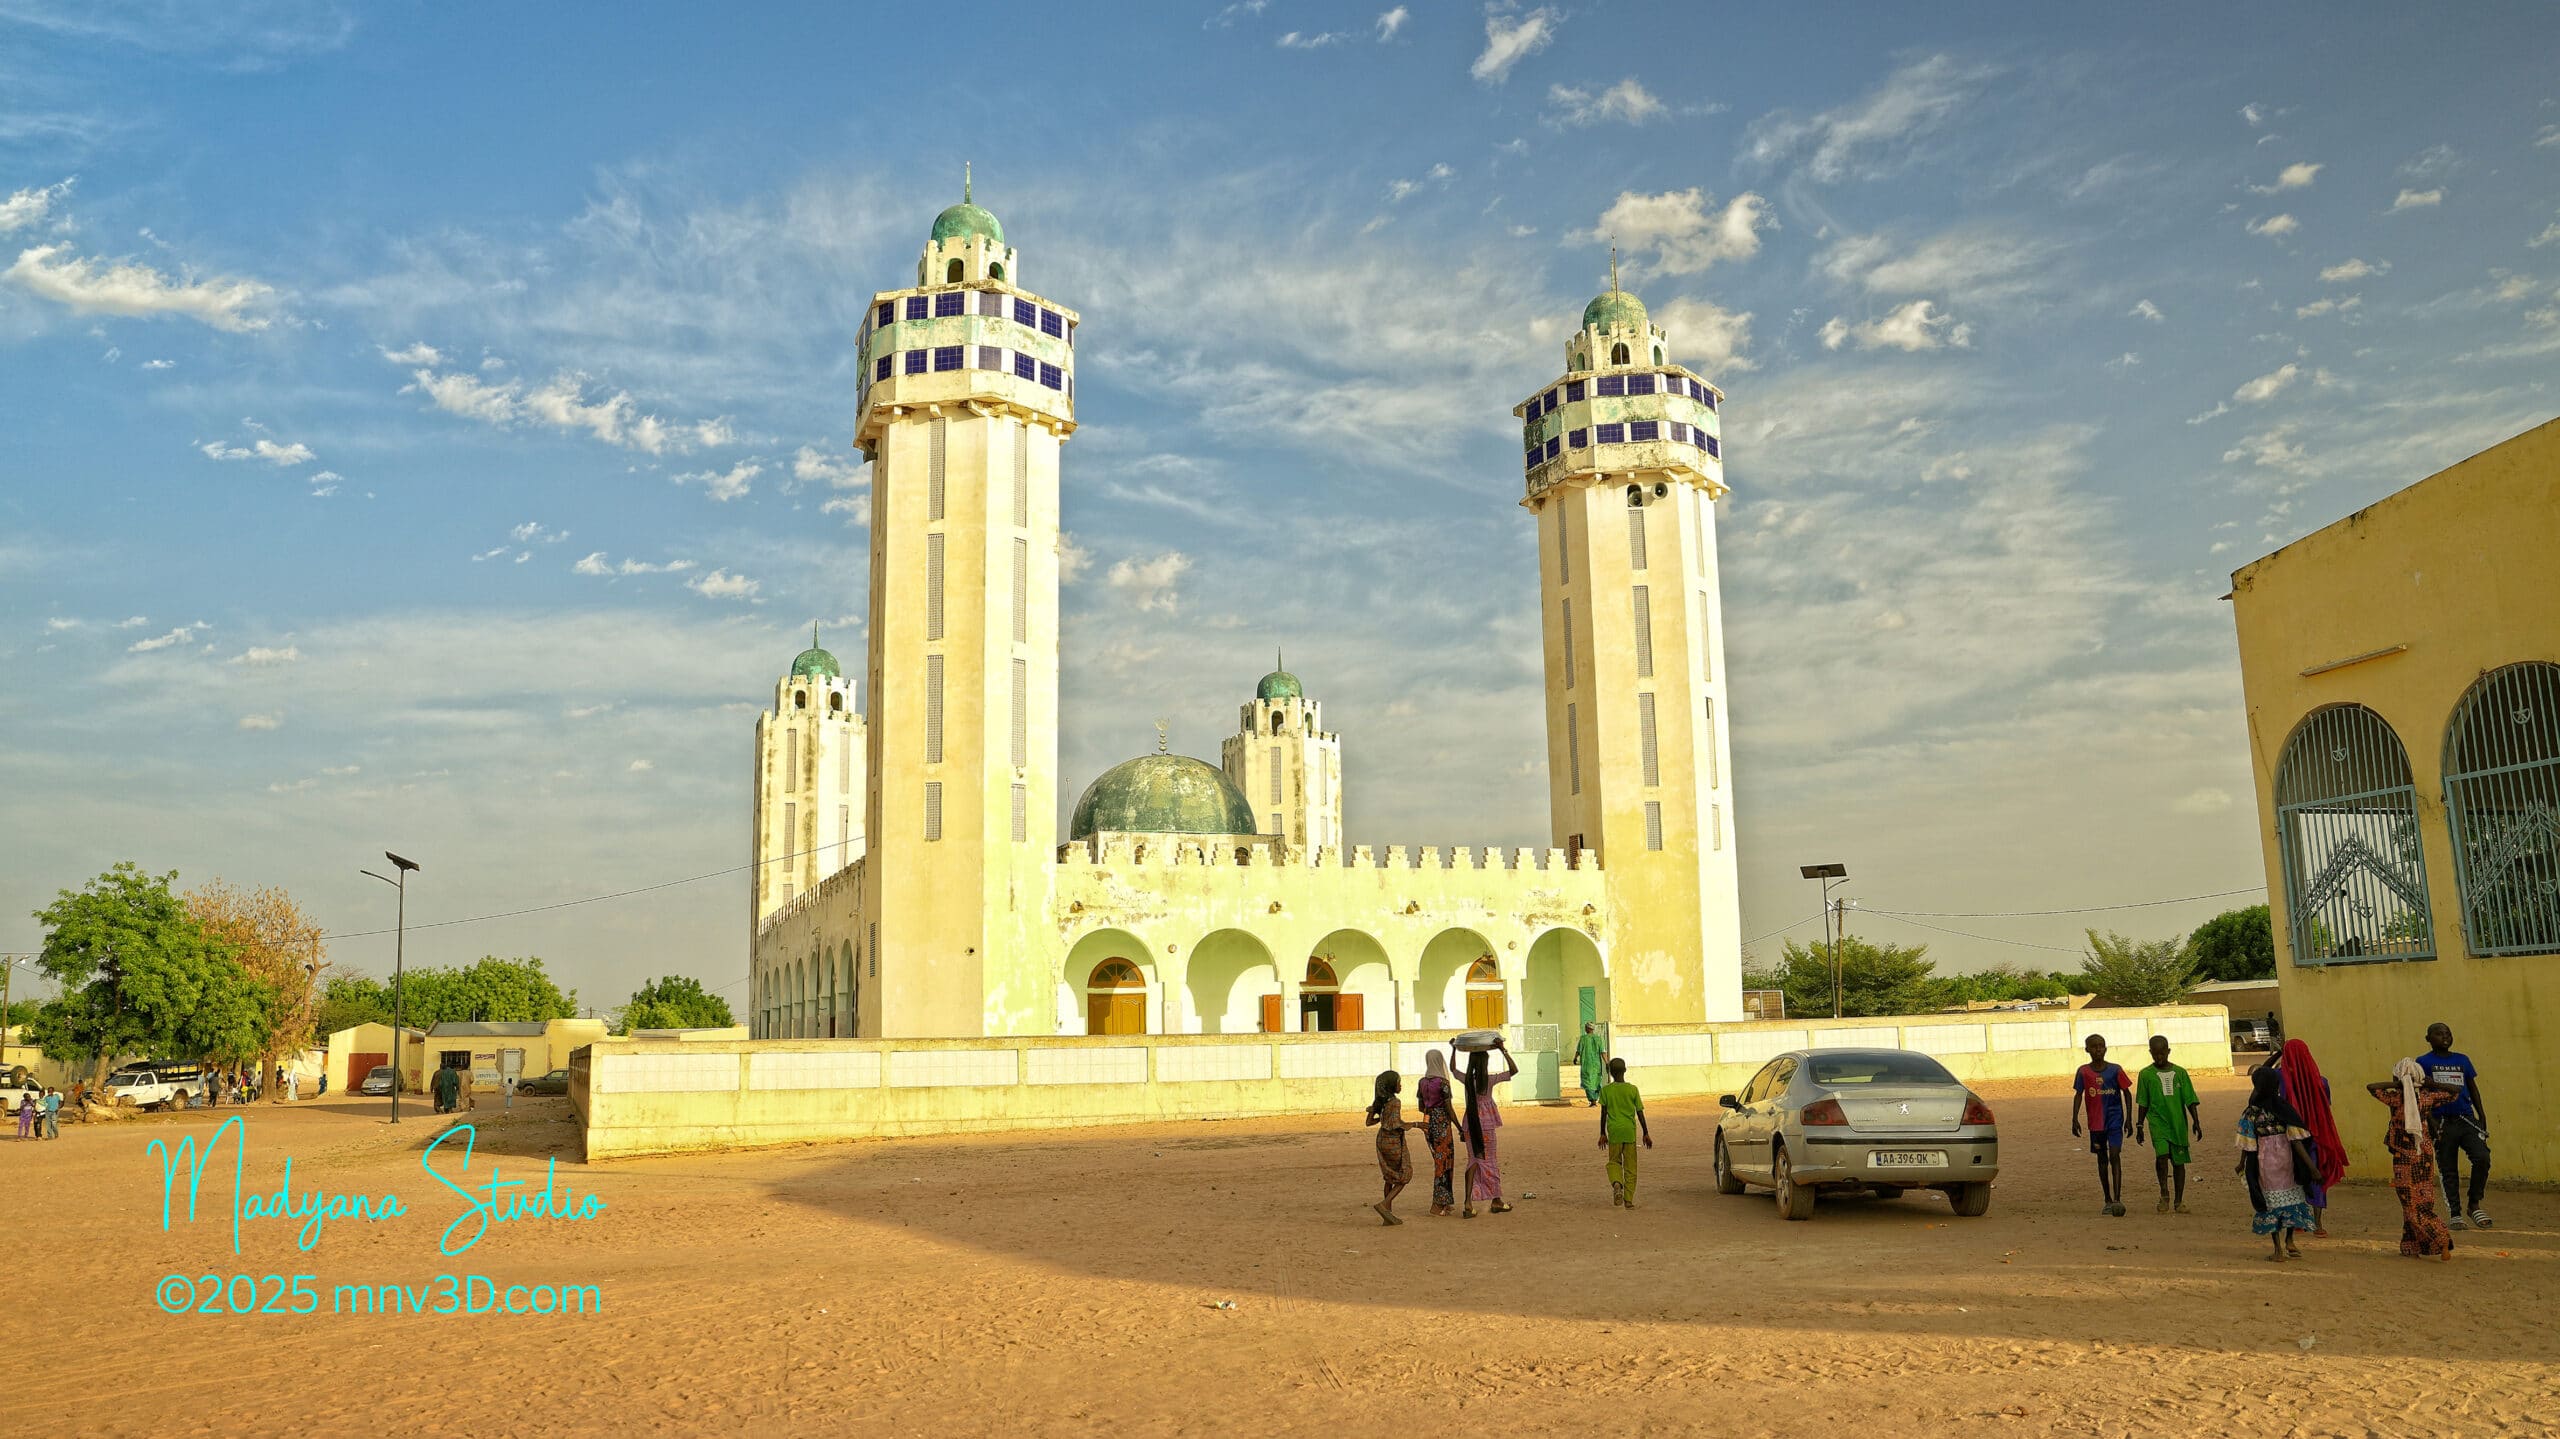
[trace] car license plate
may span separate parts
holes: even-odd
[[[1870,1168],[1920,1168],[1943,1167],[1946,1161],[1944,1151],[1878,1150],[1870,1153]]]

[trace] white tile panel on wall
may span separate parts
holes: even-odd
[[[1265,1080],[1271,1077],[1271,1045],[1263,1043],[1227,1046],[1167,1045],[1156,1050],[1156,1071],[1159,1082],[1246,1080]]]
[[[2228,1030],[2224,1021],[2211,1016],[2168,1016],[2151,1020],[2151,1032],[2167,1037],[2173,1045],[2209,1046],[2228,1042]]]
[[[2070,1041],[2073,1049],[2082,1050],[2091,1035],[2102,1035],[2108,1042],[2112,1061],[2133,1064],[2132,1054],[2139,1054],[2145,1047],[2150,1030],[2151,1020],[2143,1014],[2116,1012],[2102,1018],[2094,1019],[2080,1018],[2073,1021]]]
[[[1985,1052],[1987,1043],[1984,1026],[1980,1024],[1933,1024],[1905,1026],[1902,1032],[1905,1047],[1920,1053],[1932,1055],[1978,1054]]]
[[[892,1052],[889,1074],[890,1087],[1009,1086],[1018,1082],[1017,1052],[1013,1050],[932,1050]]]
[[[1406,1042],[1395,1045],[1395,1065],[1406,1082],[1405,1092],[1409,1099],[1415,1092],[1415,1083],[1428,1072],[1426,1055],[1436,1051],[1443,1054],[1445,1063],[1448,1051],[1445,1045]]]
[[[2064,1049],[2072,1043],[2072,1026],[2069,1020],[2056,1019],[1994,1024],[1989,1026],[1991,1048],[1995,1053],[2039,1049]]]
[[[1807,1044],[1806,1031],[1799,1029],[1779,1030],[1743,1030],[1726,1032],[1717,1036],[1717,1053],[1719,1061],[1725,1063],[1761,1062],[1788,1050],[1804,1048]]]
[[[1612,1039],[1611,1056],[1627,1060],[1631,1082],[1642,1085],[1641,1071],[1649,1067],[1704,1066],[1714,1064],[1714,1035],[1702,1034],[1623,1035]],[[1569,1064],[1566,1072],[1570,1080],[1574,1072]]]
[[[601,1093],[635,1093],[735,1092],[739,1083],[739,1057],[735,1051],[711,1054],[610,1054],[602,1056],[592,1081]]]
[[[1814,1047],[1901,1048],[1899,1027],[1891,1025],[1871,1025],[1817,1029],[1812,1032],[1811,1043]]]
[[[876,1051],[851,1052],[788,1052],[752,1053],[749,1058],[748,1089],[757,1091],[879,1087],[881,1072],[880,1054]]]
[[[1391,1045],[1384,1041],[1375,1043],[1296,1044],[1276,1046],[1280,1077],[1287,1079],[1337,1078],[1371,1078],[1391,1066]],[[1409,1100],[1412,1092],[1408,1087],[1404,1095]]]
[[[1037,1085],[1145,1083],[1147,1079],[1147,1051],[1142,1047],[1117,1046],[1108,1048],[1035,1048],[1024,1053],[1027,1083]]]

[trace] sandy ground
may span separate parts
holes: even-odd
[[[1504,1138],[1517,1212],[1468,1220],[1428,1218],[1428,1159],[1396,1230],[1375,1222],[1373,1148],[1356,1115],[877,1143],[581,1166],[565,1100],[480,1109],[472,1177],[532,1178],[558,1153],[561,1187],[610,1205],[592,1220],[502,1224],[457,1259],[438,1255],[438,1233],[464,1204],[420,1169],[432,1116],[384,1125],[385,1101],[337,1099],[249,1111],[248,1190],[273,1191],[289,1154],[297,1190],[399,1194],[408,1214],[382,1223],[335,1221],[306,1253],[287,1222],[251,1221],[231,1254],[227,1148],[209,1179],[203,1219],[162,1231],[159,1168],[146,1143],[213,1132],[205,1114],[65,1129],[63,1142],[0,1147],[20,1203],[11,1319],[37,1361],[13,1366],[6,1417],[17,1431],[144,1434],[739,1432],[793,1422],[866,1432],[1369,1433],[1461,1420],[1507,1428],[1713,1433],[2450,1434],[2552,1433],[2560,1358],[2560,1195],[2495,1191],[2496,1230],[2467,1236],[2449,1265],[2399,1258],[2396,1200],[2384,1186],[2346,1186],[2306,1263],[2267,1264],[2221,1144],[2200,1152],[2188,1217],[2152,1214],[2147,1151],[2129,1156],[2137,1203],[2127,1219],[2100,1217],[2090,1164],[2050,1086],[1995,1086],[2006,1164],[1989,1217],[1959,1221],[1939,1197],[1827,1200],[1811,1224],[1783,1224],[1768,1199],[1712,1193],[1710,1102],[1660,1102],[1639,1212],[1612,1209],[1588,1110],[1515,1108]],[[603,1312],[584,1316],[331,1314],[337,1283],[425,1284],[446,1270],[513,1283],[595,1284]],[[161,1313],[155,1284],[205,1274],[314,1274],[315,1315]],[[2236,1082],[2206,1080],[2207,1125],[2219,1137],[2237,1112]],[[2345,1122],[2379,1123],[2360,1094]]]

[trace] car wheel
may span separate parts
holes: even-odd
[[[1795,1183],[1790,1158],[1782,1144],[1776,1147],[1774,1161],[1775,1198],[1782,1217],[1790,1221],[1808,1220],[1813,1216],[1816,1196],[1813,1188]]]
[[[1992,1185],[1988,1182],[1971,1182],[1952,1186],[1949,1193],[1954,1213],[1962,1217],[1979,1217],[1987,1213],[1990,1202]]]
[[[1727,1145],[1723,1134],[1717,1133],[1713,1158],[1716,1188],[1718,1193],[1724,1195],[1737,1195],[1746,1192],[1746,1186],[1732,1171]]]

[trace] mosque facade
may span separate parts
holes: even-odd
[[[817,639],[792,662],[755,729],[749,1024],[755,1039],[1431,1029],[1715,1021],[1741,1017],[1738,912],[1714,504],[1723,494],[1718,389],[1672,359],[1672,339],[1616,281],[1586,308],[1557,378],[1511,410],[1522,426],[1525,507],[1539,534],[1551,839],[1540,848],[1349,843],[1342,744],[1297,676],[1277,666],[1242,704],[1216,765],[1157,748],[1087,782],[1058,836],[1059,512],[1062,452],[1073,434],[1078,313],[1029,290],[998,220],[966,197],[936,217],[911,287],[875,294],[860,331],[856,443],[872,464],[869,624],[860,688]],[[1216,1066],[1226,1050],[1196,1049],[1182,1062]]]

